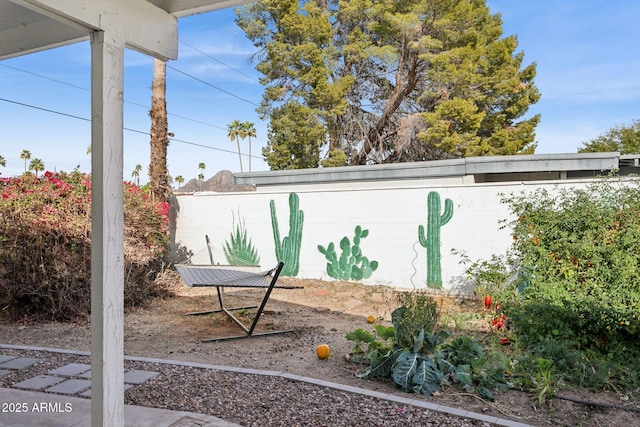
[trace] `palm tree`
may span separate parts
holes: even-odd
[[[243,140],[245,136],[247,139],[248,137],[249,147],[249,171],[250,173],[252,169],[251,165],[252,155],[252,150],[251,137],[256,137],[256,130],[254,125],[255,124],[248,121],[242,123],[243,131]]]
[[[136,179],[136,185],[139,186],[139,179],[140,173],[142,169],[142,165],[138,164],[137,164],[132,172],[131,176]]]
[[[1,154],[0,156],[0,166],[5,167],[6,167],[6,160]]]
[[[204,173],[206,166],[204,162],[200,162],[198,166],[201,172],[200,173],[198,176],[198,178],[200,181],[200,190],[202,190],[203,186],[203,181],[205,176]]]
[[[27,161],[31,159],[31,155],[30,151],[25,149],[26,150],[22,150],[22,151],[19,158],[24,159],[25,167],[25,173],[27,170]]]
[[[31,170],[35,171],[35,175],[37,179],[38,176],[38,172],[44,170],[44,164],[41,159],[36,158],[31,161],[29,165],[29,169],[31,172]]]
[[[228,136],[233,143],[234,139],[237,143],[238,153],[240,165],[240,171],[243,172],[242,160],[239,140],[243,137],[243,124],[237,120],[235,120],[230,124],[228,126]]]
[[[185,180],[182,176],[183,175],[179,175],[174,178],[175,182],[179,183],[178,184],[178,187],[181,187]]]
[[[171,190],[168,180],[167,157],[167,148],[169,143],[168,124],[166,102],[166,64],[163,60],[154,59],[154,68],[152,86],[152,101],[150,113],[151,120],[150,141],[150,160],[149,173],[150,181],[149,185],[152,196],[155,201],[162,202],[166,202]]]

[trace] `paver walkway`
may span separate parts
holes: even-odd
[[[49,371],[47,374],[33,377],[14,384],[11,386],[20,389],[35,391],[41,391],[73,396],[86,397],[91,397],[91,366],[87,364],[71,363]],[[29,368],[42,360],[42,359],[4,355],[0,354],[0,376],[9,374],[14,371]],[[124,372],[124,387],[125,391],[158,375],[160,372],[139,370],[132,370]]]

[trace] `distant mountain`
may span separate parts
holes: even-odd
[[[245,185],[235,184],[233,174],[230,170],[222,170],[208,180],[202,181],[195,179],[190,180],[183,186],[174,191],[177,192],[195,192],[204,191],[227,192],[255,191],[255,185]]]

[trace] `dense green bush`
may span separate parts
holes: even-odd
[[[0,286],[0,310],[12,319],[28,316],[39,319],[66,320],[90,314],[90,301],[91,225],[90,221],[91,183],[90,176],[76,171],[69,173],[46,173],[40,178],[27,174],[21,177],[0,179]],[[134,184],[124,183],[125,222],[125,306],[138,305],[149,297],[166,293],[166,288],[156,280],[168,242],[168,204],[153,203],[147,194]]]
[[[582,385],[599,386],[609,383],[636,388],[640,383],[637,362],[640,356],[640,231],[640,182],[636,179],[604,178],[583,188],[572,188],[550,192],[542,189],[526,194],[504,196],[503,200],[517,219],[509,224],[513,231],[511,262],[514,266],[513,279],[496,295],[520,342],[540,356],[552,359],[568,379],[579,381]]]

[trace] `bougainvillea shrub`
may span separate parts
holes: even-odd
[[[61,172],[57,173],[47,172],[40,178],[26,174],[17,178],[0,178],[0,310],[12,319],[26,317],[44,320],[66,320],[88,315],[90,311],[91,253],[91,176],[75,171],[70,173]],[[148,194],[133,184],[124,182],[125,231],[125,307],[138,305],[150,297],[165,294],[168,290],[156,279],[163,265],[162,261],[168,244],[168,203],[153,203]]]

